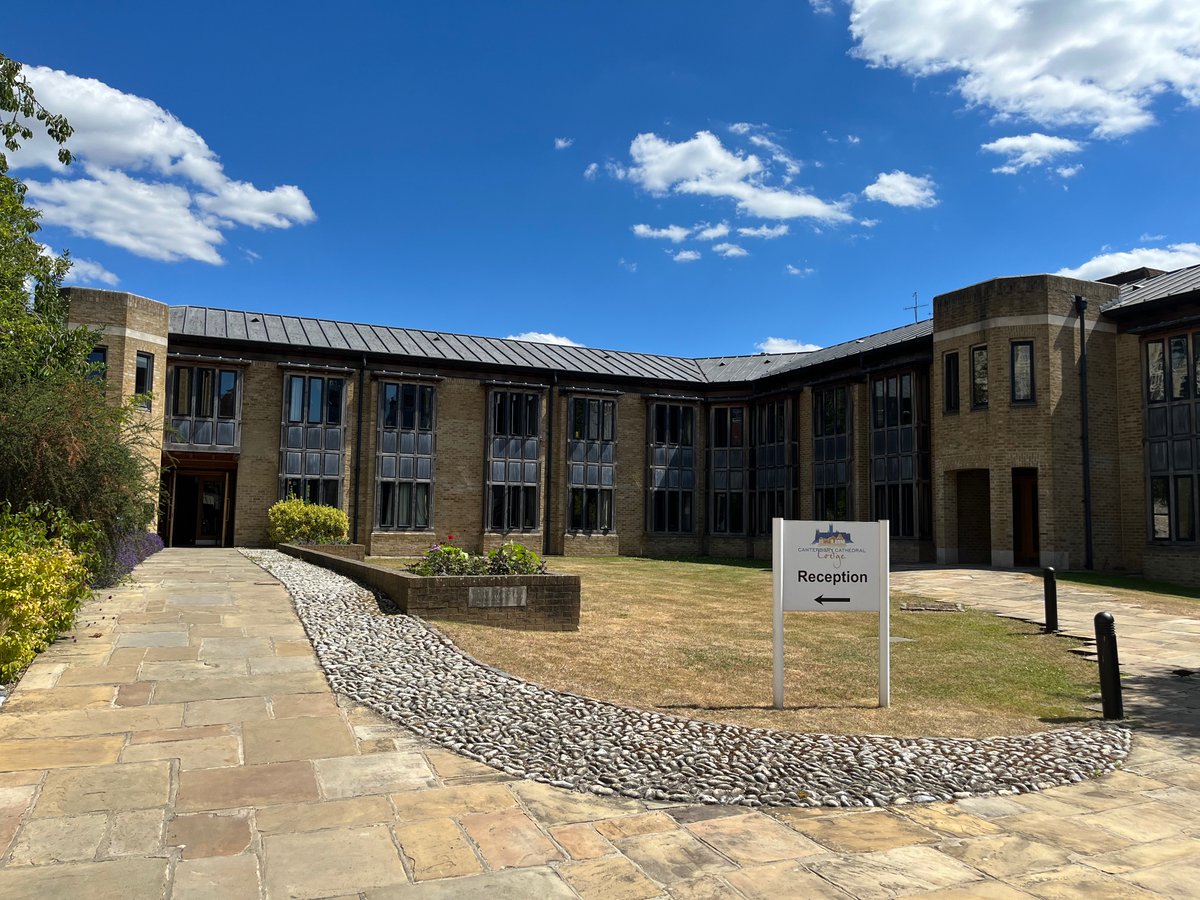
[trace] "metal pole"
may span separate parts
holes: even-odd
[[[1109,612],[1099,612],[1094,619],[1103,713],[1105,719],[1119,719],[1124,718],[1117,643],[1114,618]]]
[[[1044,571],[1044,595],[1045,617],[1045,632],[1052,633],[1059,631],[1058,618],[1056,573],[1054,567],[1047,567]]]
[[[1077,294],[1074,298],[1075,309],[1079,319],[1080,340],[1081,438],[1083,489],[1083,501],[1085,544],[1085,567],[1089,570],[1094,569],[1092,508],[1088,411],[1088,374],[1085,323],[1085,312],[1087,308],[1087,299]]]
[[[886,708],[890,707],[890,530],[888,520],[881,520],[877,523],[878,531],[880,570],[879,575],[882,593],[880,601],[880,614],[879,657],[880,661],[879,684],[879,708]]]
[[[781,567],[782,561],[783,520],[776,517],[773,521],[772,536],[773,558],[773,590],[772,594],[773,610],[773,704],[775,709],[782,710],[784,705],[784,627],[782,593],[783,588]]]

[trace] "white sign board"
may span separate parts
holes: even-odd
[[[889,533],[888,522],[822,522],[773,519],[774,668],[774,707],[783,708],[784,679],[783,660],[783,612],[874,612],[880,615],[880,644],[879,706],[886,707],[890,704],[890,680]]]

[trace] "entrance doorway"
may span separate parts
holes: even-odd
[[[235,473],[228,471],[175,471],[169,475],[165,544],[177,547],[231,546],[233,537],[232,518]]]
[[[990,500],[990,484],[989,471],[985,469],[959,470],[957,479],[958,562],[962,564],[974,564],[991,565]]]
[[[1013,545],[1014,565],[1033,567],[1039,565],[1040,556],[1037,487],[1037,469],[1029,468],[1014,468],[1012,472]]]

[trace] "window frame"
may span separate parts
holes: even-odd
[[[931,541],[933,534],[932,468],[928,377],[920,368],[904,368],[873,374],[870,379],[871,415],[868,450],[871,517],[876,520],[888,518],[891,538],[901,540]],[[908,378],[908,403],[906,412],[904,388]],[[911,510],[911,520],[906,519],[904,513]],[[890,402],[895,396],[895,415]],[[894,396],[890,389],[894,381],[896,389]]]
[[[284,370],[283,380],[279,464],[279,498],[284,499],[291,493],[308,501],[341,509],[346,501],[346,411],[350,381],[349,375],[320,372]],[[338,382],[338,403],[336,421],[330,419],[330,382]],[[312,389],[315,382],[320,382],[319,421],[312,421]],[[297,398],[299,417],[294,415]],[[301,384],[298,397],[294,387]],[[317,470],[309,472],[310,464]]]
[[[542,432],[543,392],[538,389],[513,386],[492,388],[488,391],[485,410],[486,419],[486,449],[484,465],[484,493],[483,526],[485,533],[499,534],[518,533],[535,533],[541,529],[542,466],[541,455],[543,444]],[[501,441],[507,443],[502,454],[496,455]],[[496,520],[497,507],[500,511],[500,525]],[[520,426],[514,430],[513,423],[520,421]],[[514,479],[513,465],[519,468]],[[530,465],[533,475],[529,477]]]
[[[135,362],[134,394],[143,397],[138,402],[138,406],[145,410],[151,410],[153,401],[154,361],[154,354],[148,351],[136,351]],[[142,382],[143,389],[139,389],[139,382]]]
[[[948,351],[943,354],[943,414],[959,414],[961,407],[960,353],[956,351]],[[951,381],[953,381],[953,391],[951,391]]]
[[[88,378],[93,381],[106,382],[108,375],[108,345],[95,345],[88,356],[88,365],[94,367],[88,373]]]
[[[382,379],[376,384],[377,402],[375,472],[375,488],[372,529],[377,532],[426,532],[434,529],[437,443],[437,391],[434,385],[400,379]],[[389,425],[391,414],[388,410],[390,388],[395,388],[394,425]],[[411,388],[412,402],[410,410],[405,399],[406,388]],[[422,463],[427,461],[427,473],[422,476]],[[411,412],[411,427],[404,426]],[[404,476],[406,461],[411,474]],[[424,495],[423,520],[420,515]],[[385,474],[391,468],[393,475]]]
[[[1146,541],[1153,546],[1195,547],[1197,543],[1197,493],[1200,488],[1200,393],[1195,392],[1193,379],[1200,366],[1200,327],[1161,333],[1143,337],[1139,349],[1139,360],[1143,411],[1145,480],[1144,484]],[[1181,341],[1183,349],[1183,380],[1181,384],[1173,348]],[[1153,372],[1152,361],[1156,356],[1159,372]]]
[[[813,399],[811,428],[813,515],[815,519],[848,520],[854,516],[854,424],[852,385],[835,384],[810,388]],[[832,397],[833,410],[832,417],[827,423],[826,396]],[[843,415],[838,412],[838,394],[843,400]],[[838,440],[844,440],[844,453],[838,453]],[[838,510],[839,490],[843,507],[840,515]],[[833,456],[827,456],[827,449],[833,447]],[[831,496],[834,510],[829,509]],[[838,424],[844,424],[844,429],[838,430]],[[832,472],[832,479],[825,478]],[[839,472],[845,471],[844,478]]]
[[[701,417],[699,406],[693,402],[678,402],[667,400],[651,400],[647,406],[647,466],[645,528],[647,533],[661,535],[694,535],[697,531],[697,513],[695,501],[698,481],[696,459],[700,443],[698,432]],[[678,473],[676,486],[671,484],[672,473]],[[661,487],[657,484],[660,472],[665,482]],[[670,528],[673,510],[676,528]],[[661,425],[658,411],[661,407],[663,412]],[[672,433],[677,434],[677,440],[671,440]],[[672,410],[678,411],[677,417],[672,415]],[[684,462],[690,457],[690,464]]]
[[[618,404],[615,397],[580,394],[567,395],[566,440],[566,487],[565,532],[573,534],[615,534],[615,499],[618,421]],[[593,436],[592,408],[596,409],[595,432]],[[580,412],[582,416],[582,430],[576,428]],[[594,524],[590,520],[594,511]],[[595,481],[590,479],[594,471]]]
[[[707,520],[708,534],[737,537],[750,534],[752,527],[750,511],[753,425],[749,406],[742,404],[714,403],[708,409],[708,466],[709,474],[708,485],[709,507]],[[733,444],[734,412],[741,414],[740,442]],[[739,507],[740,527],[733,528],[735,498]],[[732,485],[736,479],[739,483],[738,488]]]
[[[1015,339],[1010,342],[1010,403],[1014,406],[1036,406],[1036,387],[1037,383],[1036,372],[1036,362],[1033,339]],[[1028,348],[1029,380],[1029,397],[1017,397],[1017,354],[1019,348]]]
[[[166,400],[164,414],[165,443],[174,447],[194,449],[202,448],[207,452],[237,452],[240,446],[244,377],[242,370],[217,363],[208,364],[200,361],[181,361],[168,364]],[[195,376],[200,370],[209,375],[208,415],[202,415],[198,402],[202,381]],[[224,414],[222,384],[226,375],[233,376],[232,414]],[[180,377],[182,370],[188,373],[185,393],[187,408],[180,410]],[[198,440],[199,435],[207,429],[208,439]],[[227,440],[222,440],[222,432],[229,436]]]
[[[970,387],[971,407],[972,411],[989,409],[990,395],[990,373],[989,369],[990,359],[987,343],[974,345],[970,349],[971,368],[970,377]],[[984,360],[982,388],[983,394],[982,400],[979,399],[978,390],[980,386],[977,367],[976,358],[979,354],[983,355]]]

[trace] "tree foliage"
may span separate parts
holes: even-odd
[[[72,162],[72,156],[65,143],[74,131],[65,117],[51,113],[37,100],[33,88],[22,73],[22,64],[0,53],[0,135],[7,150],[13,152],[20,148],[20,142],[34,137],[34,130],[29,124],[31,120],[41,124],[47,135],[59,145],[58,158],[64,165]],[[6,174],[8,166],[6,154],[0,152],[0,174]]]
[[[146,419],[132,403],[116,405],[106,401],[103,384],[90,369],[88,357],[97,337],[93,330],[69,328],[67,302],[59,288],[70,267],[70,258],[52,256],[37,239],[40,213],[25,204],[25,186],[5,173],[8,160],[0,154],[0,461],[0,502],[19,512],[32,508],[59,510],[78,523],[92,522],[99,528],[98,554],[92,557],[93,576],[102,581],[111,578],[121,549],[151,522],[157,493],[146,442],[153,437]],[[0,53],[0,134],[9,153],[34,134],[30,123],[40,123],[49,137],[61,145],[72,134],[65,118],[50,113],[37,100],[18,63]],[[58,158],[67,164],[71,157],[64,148]]]

